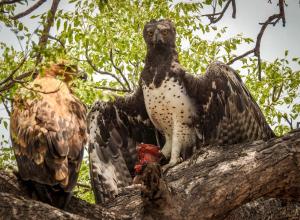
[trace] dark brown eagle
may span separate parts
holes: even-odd
[[[66,206],[71,194],[72,190],[76,184],[83,155],[84,146],[87,141],[86,112],[86,108],[72,93],[69,87],[71,80],[79,75],[76,66],[68,65],[64,62],[60,63],[54,64],[43,72],[32,82],[25,88],[20,89],[14,99],[10,123],[10,130],[13,147],[17,162],[20,177],[28,186],[37,199],[55,206],[62,208]]]
[[[144,39],[147,45],[147,52],[144,69],[141,74],[138,88],[133,95],[123,98],[118,96],[115,101],[95,103],[88,117],[90,136],[89,151],[90,157],[92,182],[97,202],[103,202],[117,194],[120,188],[129,185],[132,179],[134,164],[137,160],[136,145],[142,142],[149,144],[158,144],[162,147],[161,151],[168,162],[162,169],[169,168],[189,157],[198,149],[207,144],[226,145],[262,139],[268,139],[274,136],[260,109],[236,72],[228,66],[219,62],[215,62],[208,66],[205,76],[195,76],[187,73],[179,62],[175,44],[176,34],[175,28],[172,22],[168,20],[153,20],[145,25],[143,33]]]

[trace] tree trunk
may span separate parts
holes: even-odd
[[[102,205],[93,205],[73,197],[67,209],[63,211],[31,199],[25,187],[15,176],[4,172],[0,172],[0,218],[15,219],[35,219],[47,216],[47,219],[138,219],[146,218],[151,219],[253,219],[300,219],[300,205],[299,201],[300,187],[300,174],[299,170],[300,154],[300,130],[296,130],[280,138],[276,138],[266,142],[262,141],[225,147],[209,146],[204,148],[190,159],[169,170],[163,177],[159,166],[151,163],[145,170],[140,178],[144,185],[134,185],[124,188],[114,200]]]

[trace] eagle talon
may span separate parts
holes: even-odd
[[[172,161],[171,161],[167,164],[163,166],[162,167],[162,172],[165,173],[171,168],[182,162],[183,162],[183,158],[181,157],[180,157],[176,159]]]

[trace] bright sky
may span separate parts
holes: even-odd
[[[289,57],[300,57],[300,45],[299,41],[300,37],[300,10],[299,1],[295,0],[287,0],[286,15],[286,27],[282,27],[281,23],[278,23],[275,27],[271,26],[268,26],[263,37],[261,45],[261,55],[262,59],[271,61],[278,57],[283,57],[285,49],[289,49]],[[236,2],[237,10],[236,19],[231,19],[231,8],[227,11],[225,16],[215,25],[219,27],[227,26],[228,30],[224,38],[228,38],[240,33],[247,37],[250,37],[255,39],[260,29],[259,22],[264,22],[271,14],[278,13],[277,0],[272,0],[273,4],[269,4],[267,0],[237,0]],[[0,41],[13,45],[15,48],[20,49],[18,42],[14,34],[12,33],[0,23]],[[32,30],[36,29],[38,27],[38,23],[27,16],[21,20]],[[46,3],[39,8],[35,13],[41,13],[47,10],[51,7],[51,1],[46,1]],[[66,10],[67,9],[71,10],[71,6],[65,0],[60,3],[59,8]],[[8,117],[2,105],[0,105],[0,117]],[[4,129],[0,127],[0,139],[3,133],[8,138],[8,132]],[[242,46],[238,52],[242,53],[248,49],[246,46]],[[293,65],[292,68],[299,69],[299,66]],[[23,8],[18,8],[19,11],[23,11]]]

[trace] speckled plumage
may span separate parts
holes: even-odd
[[[207,144],[227,145],[261,139],[268,139],[274,136],[261,111],[238,75],[231,67],[217,61],[209,65],[204,76],[194,76],[186,72],[179,62],[175,46],[176,31],[171,21],[167,20],[153,20],[145,25],[143,34],[147,47],[147,53],[145,61],[145,65],[140,77],[139,86],[136,92],[131,96],[124,98],[119,97],[114,101],[104,104],[99,102],[94,106],[89,118],[89,127],[96,128],[91,136],[90,153],[91,166],[108,166],[115,171],[109,175],[104,176],[101,170],[92,169],[91,172],[95,195],[98,196],[98,202],[103,202],[117,194],[119,185],[129,185],[131,180],[133,168],[132,163],[136,160],[135,145],[141,142],[154,144],[159,140],[162,144],[162,152],[169,161],[165,166],[166,169],[189,157],[198,149]],[[157,128],[159,135],[155,135]]]
[[[67,201],[70,193],[76,184],[79,171],[83,155],[83,150],[87,140],[86,113],[86,108],[72,93],[67,84],[72,74],[65,64],[53,64],[50,68],[46,70],[44,75],[38,77],[25,88],[20,89],[14,98],[10,129],[12,142],[17,162],[20,177],[27,183],[38,199],[56,206],[63,207]],[[57,79],[56,76],[63,77],[64,81]]]

